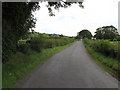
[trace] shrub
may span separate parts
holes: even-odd
[[[19,51],[26,54],[27,53],[29,52],[30,48],[28,44],[21,44],[19,45],[18,46],[18,51]]]
[[[44,40],[39,38],[31,38],[33,39],[29,40],[30,48],[35,51],[40,52],[41,52],[44,47],[43,48],[44,44]]]
[[[49,48],[53,48],[53,47],[65,45],[70,43],[74,41],[74,39],[72,38],[64,38],[54,39],[50,39],[44,38],[37,37],[33,38],[30,40],[26,42],[29,43],[31,49],[35,51],[40,52],[43,50],[41,49]]]
[[[113,58],[117,58],[119,53],[118,48],[118,44],[115,40],[115,42],[113,42],[106,40],[94,40],[84,39],[84,43],[92,48],[96,51],[101,53],[106,56],[112,57]]]
[[[120,75],[119,71],[120,71],[119,65],[120,65],[119,59],[120,61],[119,57],[120,59],[119,55],[117,55],[119,51],[118,46],[119,48],[120,42],[119,44],[116,42],[112,42],[111,44],[111,41],[103,40],[92,40],[84,39],[84,42],[85,46],[90,54],[97,60],[95,61],[97,61],[106,66],[110,68],[116,72],[118,72],[118,75]],[[96,49],[99,47],[99,50]],[[111,57],[108,57],[109,56]]]

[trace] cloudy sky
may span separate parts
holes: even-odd
[[[86,29],[90,30],[93,35],[97,28],[108,25],[112,25],[118,28],[118,3],[120,0],[84,0],[83,6],[84,4],[84,9],[81,8],[77,5],[76,4],[71,6],[72,7],[65,8],[67,9],[61,8],[59,12],[57,11],[55,11],[55,16],[51,17],[48,15],[48,11],[46,7],[46,3],[43,3],[39,5],[41,6],[40,10],[36,11],[34,14],[37,20],[36,24],[36,28],[33,29],[36,31],[42,33],[49,33],[53,34],[53,33],[66,35],[69,36],[76,36],[78,32],[84,29]]]

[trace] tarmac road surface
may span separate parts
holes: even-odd
[[[88,54],[82,42],[83,41],[78,41],[73,45],[54,55],[45,61],[36,68],[31,72],[22,80],[14,87],[21,88],[118,88],[118,81],[113,77],[96,64],[92,57]]]

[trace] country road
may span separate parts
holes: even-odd
[[[73,45],[54,55],[45,61],[36,68],[31,72],[22,80],[16,85],[15,86],[15,87],[20,88],[118,88],[118,81],[113,77],[105,71],[98,65],[97,65],[93,59],[87,52],[82,42],[83,41],[78,41]]]

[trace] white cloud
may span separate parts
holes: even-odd
[[[56,12],[55,10],[55,17],[51,17],[48,15],[48,11],[44,3],[41,4],[41,9],[38,11],[36,11],[36,15],[37,21],[35,31],[43,33],[54,33],[67,35],[72,36],[76,36],[79,31],[83,29],[87,29],[90,30],[94,35],[94,33],[98,27],[100,27],[108,25],[113,25],[118,28],[118,1],[120,0],[85,0],[83,4],[85,8],[83,9],[81,9],[78,5],[74,5],[71,7],[64,9],[65,8],[61,8],[59,12]]]

